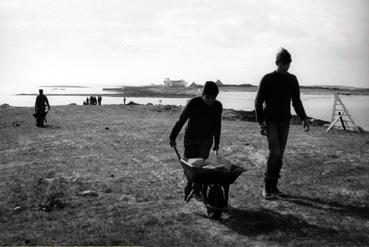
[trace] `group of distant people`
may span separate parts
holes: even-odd
[[[309,131],[309,121],[300,98],[300,93],[299,84],[295,75],[288,73],[289,68],[292,61],[290,53],[283,48],[277,53],[275,62],[277,67],[275,71],[265,75],[261,80],[255,101],[255,107],[256,119],[259,124],[259,128],[260,134],[266,136],[268,144],[269,151],[264,178],[264,187],[261,195],[266,199],[271,199],[284,194],[277,187],[282,165],[282,161],[288,137],[291,116],[290,109],[291,102],[297,114],[300,118],[305,131]],[[184,136],[184,156],[186,159],[193,158],[200,158],[207,159],[211,149],[218,151],[220,144],[222,105],[216,98],[219,92],[217,84],[212,81],[207,81],[204,86],[202,91],[202,95],[191,99],[187,104],[173,128],[170,134],[170,146],[176,146],[176,138],[183,126],[187,121],[187,125]],[[36,98],[35,113],[38,127],[44,127],[43,123],[46,115],[50,108],[49,103],[41,88],[40,93]],[[102,97],[91,96],[82,104],[87,105],[101,105]],[[191,187],[192,181],[188,181],[187,187]],[[125,105],[126,98],[124,96],[123,100]],[[46,105],[48,109],[46,112]]]
[[[100,95],[96,97],[94,96],[87,97],[85,101],[84,100],[83,105],[101,105],[102,99],[102,98]]]

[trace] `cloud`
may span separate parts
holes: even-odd
[[[31,67],[35,72],[28,76],[37,78],[46,69],[58,63],[58,68],[49,68],[58,75],[72,70],[70,64],[86,67],[91,66],[91,75],[87,75],[87,69],[80,73],[74,69],[71,75],[81,78],[103,78],[106,73],[111,79],[133,78],[144,69],[148,72],[141,76],[147,79],[164,77],[168,74],[201,79],[216,73],[223,77],[225,81],[257,81],[262,73],[273,68],[274,55],[280,46],[286,46],[297,59],[293,62],[303,62],[304,66],[295,65],[299,73],[307,74],[304,69],[321,63],[327,69],[335,71],[344,66],[347,57],[358,63],[369,64],[368,30],[369,16],[365,13],[369,6],[368,1],[364,0],[347,1],[343,0],[283,0],[248,1],[242,0],[134,0],[62,0],[58,1],[40,0],[1,0],[0,5],[0,56],[1,78],[13,79],[16,69],[24,71]],[[362,69],[358,71],[347,71],[347,78],[358,78],[368,80],[368,70]],[[120,67],[129,68],[130,71],[118,71]],[[313,75],[309,75],[309,80],[315,80]],[[331,75],[333,82],[335,77]]]

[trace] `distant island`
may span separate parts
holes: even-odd
[[[121,97],[145,97],[168,98],[190,98],[201,94],[201,92],[203,85],[194,82],[186,86],[170,86],[160,85],[138,86],[127,86],[103,88],[104,93],[98,94],[102,96]],[[301,93],[305,94],[324,95],[336,93],[346,95],[369,95],[369,88],[359,88],[343,86],[327,86],[314,85],[310,86],[300,86]],[[258,86],[250,84],[224,84],[217,80],[217,83],[221,92],[257,92]],[[64,94],[58,94],[48,93],[47,95],[54,96],[52,95],[65,96],[90,96],[92,93]],[[40,87],[55,88],[90,88],[86,86],[42,86]],[[28,94],[22,93],[16,95],[37,95],[36,93]]]
[[[156,85],[135,87],[131,86],[126,86],[114,88],[103,88],[103,91],[108,91],[117,93],[125,96],[134,97],[192,97],[200,94],[203,86],[198,84],[192,83],[189,87],[168,86]],[[369,95],[369,88],[354,88],[335,86],[300,86],[302,93],[307,94],[332,94],[337,93],[347,95]],[[250,84],[224,84],[219,86],[220,92],[257,92],[258,86]]]
[[[78,86],[62,85],[54,85],[50,86],[41,86],[39,87],[50,88],[90,88],[87,86]]]

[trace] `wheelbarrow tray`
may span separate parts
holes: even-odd
[[[202,167],[194,166],[182,159],[180,161],[185,175],[187,179],[195,183],[200,184],[213,184],[228,185],[233,184],[236,180],[245,170],[245,169],[241,167],[233,164],[230,170],[224,167],[215,168],[209,167]]]

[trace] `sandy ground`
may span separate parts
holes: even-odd
[[[323,127],[312,127],[310,132],[303,132],[301,126],[293,125],[291,129],[280,186],[290,197],[271,201],[264,200],[260,195],[267,152],[265,139],[257,133],[257,123],[224,120],[223,124],[220,154],[235,163],[248,169],[230,188],[230,199],[231,209],[218,221],[207,218],[204,205],[194,199],[187,204],[183,201],[184,176],[180,165],[168,144],[168,135],[180,112],[175,109],[166,109],[162,106],[140,106],[107,105],[103,106],[54,106],[48,116],[48,128],[36,128],[31,108],[1,108],[0,114],[0,245],[132,245],[155,246],[367,246],[369,242],[369,134],[346,133],[341,131],[325,133]],[[47,212],[40,209],[40,205],[53,205],[49,202],[59,202]],[[83,196],[78,193],[89,189],[97,194]],[[182,149],[182,133],[178,139],[179,149]]]

